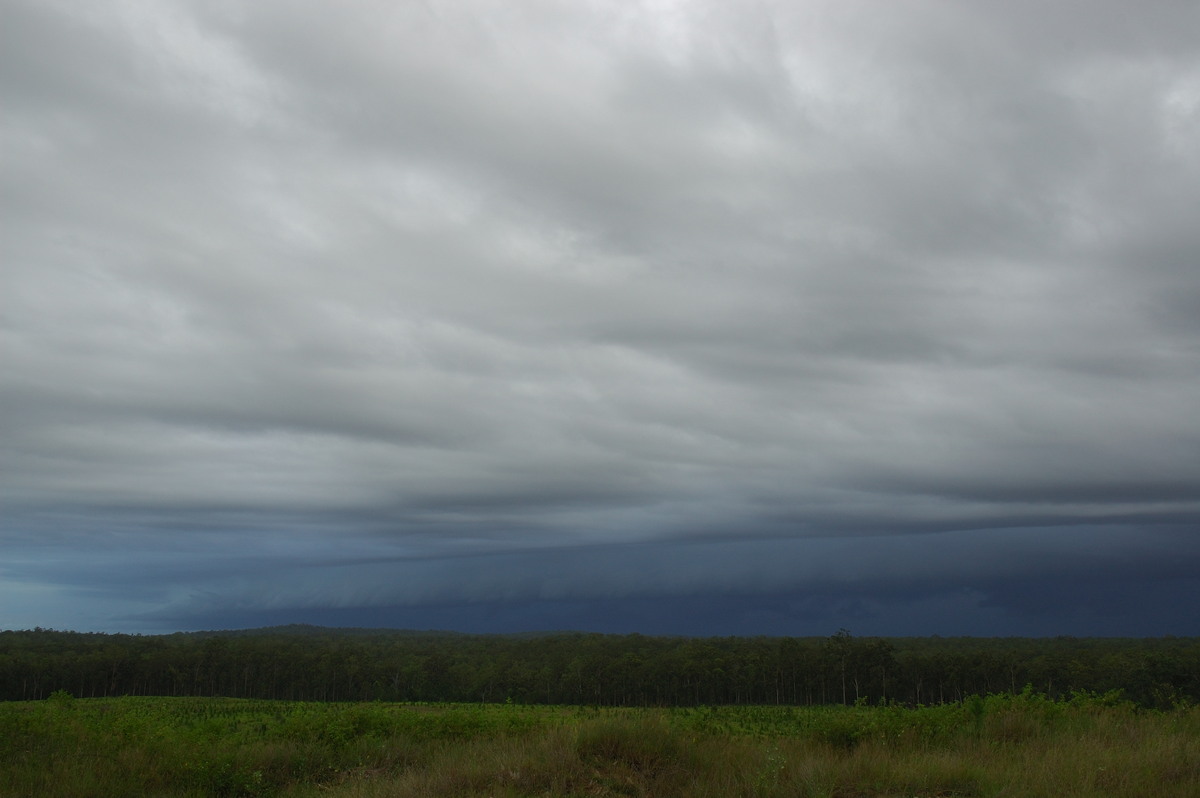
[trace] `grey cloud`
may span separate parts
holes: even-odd
[[[1191,419],[1200,396],[1195,298],[1197,160],[1188,135],[1200,108],[1200,54],[1187,34],[1196,10],[1166,3],[1131,16],[1123,4],[922,4],[864,14],[850,5],[543,7],[416,5],[346,10],[319,2],[237,5],[179,2],[107,10],[16,2],[4,27],[0,249],[2,540],[18,545],[32,574],[42,551],[149,551],[181,562],[157,594],[174,618],[197,617],[188,584],[219,614],[498,601],[536,613],[598,600],[624,613],[655,596],[745,595],[806,589],[775,564],[809,550],[822,566],[800,612],[886,612],[885,570],[845,570],[884,551],[929,587],[903,596],[1013,629],[1021,607],[1005,598],[1028,557],[994,586],[979,572],[966,599],[942,576],[971,551],[996,552],[995,529],[1053,529],[1048,538],[1133,558],[1147,580],[1167,567],[1146,539],[1197,523],[1198,442]],[[21,575],[24,597],[80,585],[117,597],[120,579],[60,565],[55,553],[38,587]],[[929,569],[891,548],[934,536]],[[363,548],[380,566],[332,565],[339,545]],[[297,593],[255,579],[274,564],[310,591]],[[390,568],[403,570],[415,594],[388,592]],[[1041,538],[1016,536],[1014,552],[1042,553]],[[357,599],[337,591],[365,581],[375,586]],[[1067,570],[1059,576],[1101,586],[1101,577]],[[535,562],[564,576],[547,584]],[[1177,534],[1181,562],[1195,558]]]

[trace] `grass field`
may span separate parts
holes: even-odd
[[[871,796],[1143,796],[1193,798],[1200,795],[1200,709],[1184,707],[1165,712],[1139,710],[1110,696],[1078,696],[1070,702],[1052,702],[1028,692],[1019,696],[993,696],[933,707],[708,707],[696,709],[608,709],[506,705],[325,704],[189,698],[74,699],[60,692],[47,701],[0,704],[0,794],[7,798],[59,796],[269,796],[355,798],[422,796],[821,796],[848,798]]]

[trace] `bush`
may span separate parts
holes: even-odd
[[[677,734],[660,718],[611,718],[586,723],[577,731],[576,750],[581,759],[623,763],[637,770],[651,770],[681,763],[683,748]]]

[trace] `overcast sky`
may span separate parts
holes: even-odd
[[[1181,2],[451,2],[0,1],[0,627],[157,632],[293,623],[498,631],[554,629],[683,634],[1116,635],[1200,634],[1200,4]]]

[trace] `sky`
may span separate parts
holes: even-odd
[[[296,623],[485,632],[548,630],[715,635],[1200,635],[1200,5],[1188,0],[653,2],[336,2],[332,0],[0,0],[0,627],[150,633]]]

